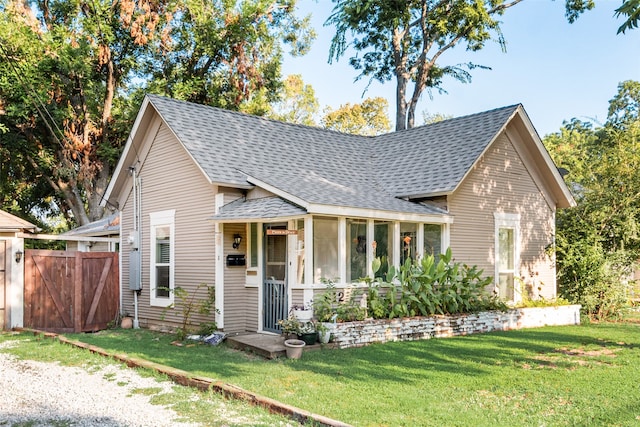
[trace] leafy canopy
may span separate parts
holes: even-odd
[[[391,127],[388,115],[388,102],[385,98],[379,97],[374,98],[368,98],[359,104],[353,104],[347,103],[334,110],[330,108],[326,108],[322,123],[323,127],[341,132],[369,136],[379,135],[390,131]]]
[[[7,160],[0,185],[16,198],[20,208],[36,208],[61,213],[71,222],[81,226],[105,215],[100,203],[144,93],[151,92],[190,101],[263,115],[281,87],[280,66],[285,45],[291,46],[293,54],[305,54],[315,33],[309,29],[309,17],[300,19],[294,13],[296,0],[61,0],[43,1],[0,0],[0,155]],[[12,202],[5,197],[3,208]]]
[[[472,63],[442,65],[441,56],[456,46],[461,45],[470,51],[479,51],[491,40],[497,41],[504,50],[505,42],[500,29],[500,18],[506,10],[523,0],[412,0],[400,1],[378,0],[333,0],[335,4],[332,14],[324,25],[334,25],[336,29],[329,52],[330,61],[339,59],[352,47],[356,52],[349,60],[350,65],[360,73],[356,79],[365,78],[384,82],[396,79],[396,108],[395,129],[399,130],[414,127],[417,104],[425,90],[435,89],[443,92],[444,77],[452,77],[463,82],[471,82],[470,71],[476,68],[488,68]],[[593,0],[566,0],[567,19],[572,22],[581,12],[594,6]]]
[[[640,168],[640,118],[638,114],[640,103],[640,82],[627,81],[620,84],[616,96],[611,100],[607,122],[603,127],[594,129],[592,125],[574,119],[565,125],[558,133],[548,136],[544,142],[557,165],[569,171],[565,178],[571,187],[578,203],[576,207],[557,212],[556,250],[558,266],[558,283],[560,294],[573,302],[582,304],[587,314],[595,318],[605,318],[618,315],[625,303],[629,289],[627,279],[640,257],[640,176],[637,172]]]

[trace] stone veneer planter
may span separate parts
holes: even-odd
[[[340,348],[356,347],[374,343],[382,343],[392,341],[407,341],[424,339],[448,337],[503,330],[529,328],[558,325],[578,325],[580,321],[580,305],[567,305],[563,306],[524,308],[511,309],[505,312],[492,311],[444,316],[416,317],[397,319],[374,319],[354,322],[338,323],[333,331],[333,342]]]

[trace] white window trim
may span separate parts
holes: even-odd
[[[495,268],[494,283],[495,288],[497,291],[499,284],[499,230],[502,228],[509,228],[514,230],[514,267],[513,271],[514,277],[514,297],[513,302],[518,302],[522,299],[521,291],[517,285],[516,287],[516,279],[519,275],[520,267],[520,214],[500,213],[494,213],[495,228],[494,232],[495,236],[494,251],[494,270]]]
[[[167,211],[151,212],[150,215],[150,305],[160,307],[169,307],[174,303],[175,275],[175,210],[165,210]],[[170,243],[169,284],[170,291],[168,297],[156,297],[156,271],[155,267],[156,251],[156,246],[155,242],[156,236],[156,227],[168,226],[170,231]]]

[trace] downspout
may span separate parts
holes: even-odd
[[[138,297],[142,287],[142,259],[140,245],[141,247],[140,228],[140,217],[139,212],[140,208],[139,204],[140,200],[140,190],[139,179],[136,173],[136,169],[132,165],[129,169],[133,179],[133,223],[135,244],[132,250],[139,251],[138,262],[138,277],[137,290],[133,290],[134,296],[134,313],[133,328],[137,329],[139,328],[138,305]]]

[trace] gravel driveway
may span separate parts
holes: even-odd
[[[93,367],[89,370],[82,368],[61,366],[55,363],[46,363],[28,360],[20,360],[10,354],[0,352],[0,426],[9,425],[50,426],[178,426],[194,426],[198,424],[180,423],[175,412],[168,408],[151,404],[149,396],[132,392],[136,389],[162,389],[158,393],[172,392],[173,383],[140,376],[135,370],[125,368],[107,361],[100,367]],[[1,346],[12,345],[11,340],[0,345]]]

